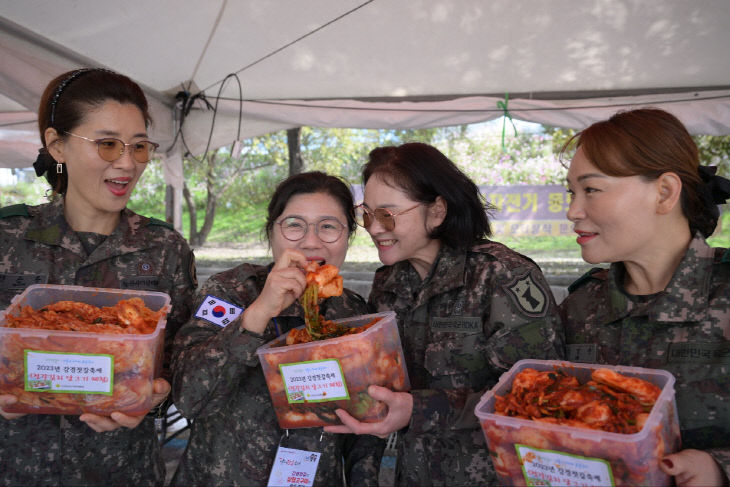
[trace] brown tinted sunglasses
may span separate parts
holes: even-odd
[[[386,231],[392,231],[395,227],[395,217],[410,211],[422,205],[422,203],[396,213],[391,212],[389,209],[383,208],[369,209],[364,203],[355,207],[356,222],[365,229],[369,228],[376,219]]]

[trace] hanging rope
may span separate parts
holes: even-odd
[[[497,108],[503,110],[503,123],[501,139],[502,143],[502,148],[503,152],[506,152],[505,137],[506,122],[508,118],[513,127],[515,135],[517,135],[517,131],[511,115],[508,109],[508,105],[509,99],[508,94],[506,91],[504,101],[497,101]]]
[[[342,19],[373,2],[375,0],[367,0],[353,8],[318,27],[302,35],[288,43],[263,56],[236,71],[235,74],[239,74],[244,71],[273,56],[295,44],[336,22]],[[218,81],[199,91],[203,92],[224,81]]]

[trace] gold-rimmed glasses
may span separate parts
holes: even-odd
[[[111,137],[93,139],[69,132],[64,132],[68,135],[92,142],[96,144],[98,153],[101,158],[108,162],[113,162],[119,159],[124,153],[127,147],[129,147],[134,160],[139,163],[147,163],[152,157],[159,144],[146,140],[139,141],[130,143],[126,143],[119,139]]]
[[[327,243],[332,243],[338,240],[342,235],[345,225],[334,218],[324,218],[315,223],[309,223],[299,217],[286,217],[277,222],[281,229],[282,234],[287,240],[294,241],[301,240],[307,233],[310,226],[314,226],[314,232],[321,241]]]

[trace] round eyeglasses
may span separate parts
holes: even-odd
[[[308,223],[303,219],[299,217],[287,217],[275,223],[280,226],[282,234],[287,240],[294,241],[301,240],[307,233],[310,226],[314,226],[315,235],[323,242],[328,243],[332,243],[338,240],[341,236],[345,227],[341,222],[333,218],[325,218],[315,223]]]
[[[355,213],[356,221],[361,227],[368,229],[376,219],[386,231],[390,231],[394,230],[396,224],[395,217],[410,211],[422,205],[422,203],[396,213],[391,212],[389,209],[383,208],[369,209],[364,203],[355,207]]]
[[[64,132],[68,135],[92,142],[96,144],[98,153],[101,158],[108,162],[113,162],[119,159],[124,153],[126,148],[129,147],[134,160],[139,163],[147,163],[152,157],[159,144],[146,140],[139,141],[131,143],[126,143],[119,139],[109,137],[96,139],[92,139],[69,132]]]

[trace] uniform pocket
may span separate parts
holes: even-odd
[[[481,388],[486,382],[490,374],[490,368],[486,353],[486,340],[483,334],[443,333],[435,333],[432,342],[427,347],[425,353],[424,367],[432,375],[432,388]]]

